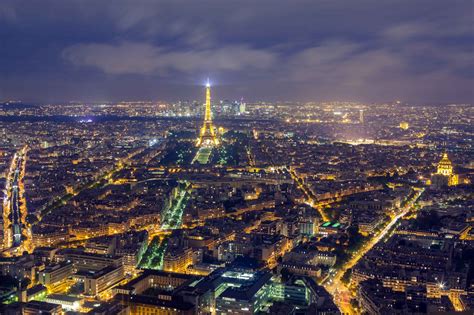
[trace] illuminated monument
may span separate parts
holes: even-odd
[[[210,84],[208,79],[206,86],[206,94],[205,113],[203,125],[200,130],[200,134],[196,144],[196,146],[202,146],[209,147],[216,146],[220,143],[216,137],[212,120],[211,105]]]
[[[453,173],[453,169],[452,164],[448,157],[447,153],[444,153],[442,158],[438,164],[437,170],[437,174],[443,175],[446,176],[451,176]]]
[[[447,153],[444,153],[442,158],[438,164],[437,168],[437,172],[432,177],[432,184],[436,187],[449,186],[453,186],[458,185],[459,182],[458,175],[453,173],[453,168],[452,163],[449,159]]]

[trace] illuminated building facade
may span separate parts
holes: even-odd
[[[123,266],[115,267],[109,266],[96,272],[92,272],[78,273],[80,276],[84,275],[84,294],[88,296],[94,297],[106,290],[112,286],[123,280],[124,274],[124,270]]]
[[[272,285],[270,280],[272,275],[268,272],[255,272],[257,273],[244,272],[226,271],[222,276],[224,280],[220,287],[215,291],[222,291],[216,298],[216,314],[253,314],[262,309],[265,304],[269,302]]]
[[[452,163],[449,159],[447,153],[444,153],[442,158],[438,164],[437,168],[437,172],[432,177],[432,185],[435,187],[449,186],[453,186],[458,185],[459,182],[458,175],[454,173]]]
[[[196,146],[207,146],[209,147],[216,146],[220,143],[216,137],[214,127],[212,122],[211,103],[210,84],[208,79],[206,86],[206,95],[205,112],[204,121],[203,125],[200,130],[200,134]]]
[[[409,129],[409,125],[408,122],[401,122],[399,126],[400,126],[401,129],[405,130]]]
[[[444,153],[442,158],[440,162],[438,164],[437,170],[437,174],[443,175],[446,176],[451,176],[453,173],[453,169],[452,164],[447,155],[447,153]]]
[[[163,268],[165,271],[178,272],[186,272],[188,266],[192,265],[193,261],[193,253],[191,248],[186,248],[182,249],[169,251],[165,254],[163,261]]]
[[[300,233],[303,235],[308,236],[312,236],[318,233],[318,220],[316,219],[309,219],[307,220],[303,220],[305,221],[299,223]]]
[[[45,302],[61,306],[63,310],[76,312],[80,309],[82,305],[82,301],[80,298],[76,298],[71,296],[60,294],[49,294],[45,300]],[[41,314],[44,312],[39,312],[35,314]],[[48,313],[46,314],[50,314],[52,313]]]
[[[244,114],[246,110],[246,104],[247,103],[243,102],[243,97],[240,102],[239,108],[239,112],[240,114]]]
[[[63,309],[61,305],[59,304],[55,304],[46,302],[38,301],[31,301],[27,303],[22,308],[22,314],[28,315],[33,314],[47,314],[56,315],[63,314]]]
[[[64,262],[59,264],[47,267],[45,270],[39,273],[38,282],[43,285],[47,287],[49,290],[54,291],[57,287],[61,287],[66,284],[66,279],[73,274],[73,264],[70,262]]]

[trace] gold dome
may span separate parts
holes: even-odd
[[[440,174],[445,176],[449,176],[453,174],[453,169],[452,164],[448,157],[447,153],[444,153],[442,158],[438,164],[437,170],[437,174]]]

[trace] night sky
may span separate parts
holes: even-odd
[[[75,100],[92,101],[202,99],[202,86],[209,75],[214,86],[213,94],[220,98],[244,98],[248,100],[276,100],[319,101],[338,100],[380,102],[398,99],[414,103],[447,102],[474,102],[474,76],[474,5],[474,1],[396,0],[299,1],[295,0],[211,1],[136,1],[103,1],[95,0],[38,1],[0,0],[0,100],[13,99],[42,102]]]

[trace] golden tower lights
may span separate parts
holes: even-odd
[[[206,97],[205,112],[204,121],[203,125],[200,130],[200,134],[196,146],[216,146],[220,143],[216,137],[213,124],[212,124],[211,101],[210,87],[209,78],[206,85]]]
[[[442,157],[442,158],[438,164],[437,169],[437,174],[443,175],[446,176],[451,176],[453,173],[453,167],[451,162],[448,157],[447,153],[444,153]]]

